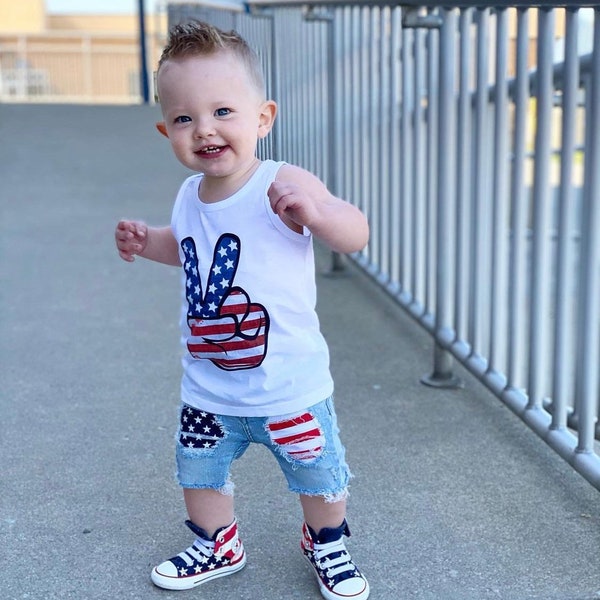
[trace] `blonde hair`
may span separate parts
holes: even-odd
[[[243,63],[251,80],[264,97],[266,93],[264,77],[260,60],[257,54],[239,34],[233,30],[226,32],[208,23],[196,19],[185,23],[174,25],[170,30],[167,44],[164,48],[158,63],[158,72],[165,61],[195,56],[207,56],[223,52],[229,52]]]

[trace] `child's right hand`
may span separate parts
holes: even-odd
[[[142,222],[136,221],[121,220],[117,225],[115,232],[115,240],[119,255],[122,259],[128,262],[133,262],[136,255],[142,254],[146,247],[148,236],[148,228],[146,224]]]

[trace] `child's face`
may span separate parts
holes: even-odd
[[[175,60],[168,60],[161,66],[158,76],[158,91],[167,133],[176,156],[181,163],[192,170],[204,173],[206,177],[223,178],[234,177],[248,170],[254,164],[257,140],[267,135],[271,128],[275,113],[275,103],[266,101],[245,71],[242,62],[228,51],[208,56],[193,56]]]

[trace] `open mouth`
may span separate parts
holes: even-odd
[[[220,146],[208,146],[200,149],[196,151],[196,154],[201,155],[215,155],[221,153],[224,149],[226,147]]]

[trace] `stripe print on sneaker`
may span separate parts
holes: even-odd
[[[272,442],[291,458],[299,462],[308,463],[313,462],[322,455],[325,443],[325,438],[318,420],[310,412],[304,412],[293,416],[285,417],[285,419],[278,418],[268,419],[267,428]]]
[[[186,522],[191,529],[200,535],[193,544],[184,551],[154,568],[151,574],[151,580],[157,586],[165,589],[176,590],[190,589],[207,581],[234,573],[242,569],[246,563],[246,557],[243,545],[237,533],[237,523],[235,520],[231,525],[216,532],[213,540],[206,539],[205,533],[190,522]]]

